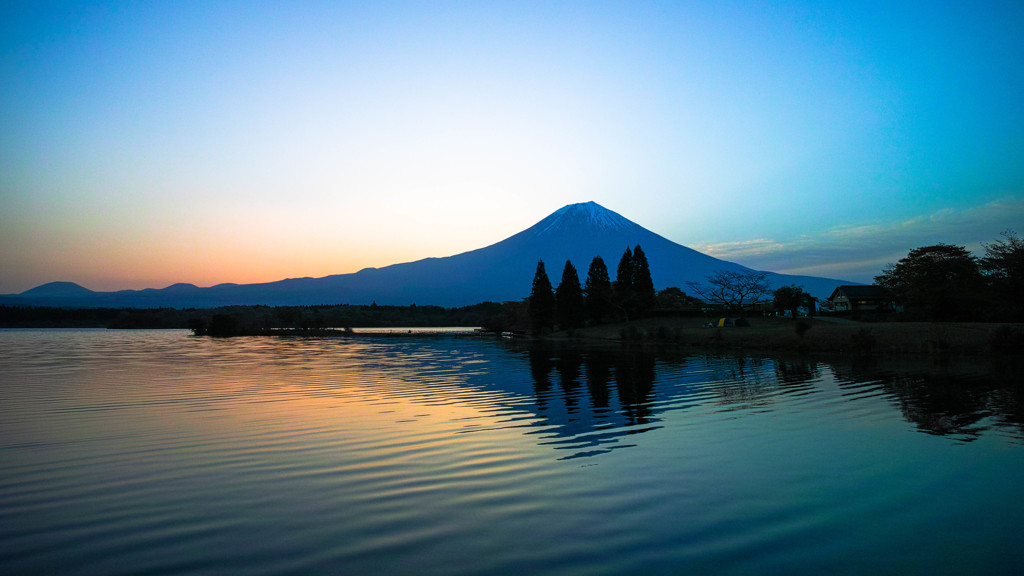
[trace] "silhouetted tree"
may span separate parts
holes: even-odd
[[[628,309],[627,305],[631,297],[634,272],[633,254],[628,245],[617,266],[616,278],[613,283],[613,290],[616,304],[623,309]]]
[[[206,335],[208,331],[208,326],[206,321],[201,318],[189,318],[187,321],[187,326],[193,333],[193,335],[200,336]]]
[[[703,304],[701,300],[688,295],[678,287],[671,286],[657,292],[656,297],[656,306],[660,308],[671,309],[681,309],[699,307]]]
[[[962,246],[941,244],[912,249],[907,256],[896,263],[887,265],[881,275],[875,277],[876,283],[890,290],[900,302],[904,304],[909,312],[914,312],[928,318],[944,320],[967,319],[978,314],[985,286],[977,259]]]
[[[802,286],[792,285],[779,287],[773,294],[773,305],[776,310],[789,311],[794,321],[797,317],[798,309],[803,306],[807,306],[810,311],[814,299],[811,295],[804,291]]]
[[[595,257],[590,264],[584,290],[586,310],[589,320],[595,324],[600,324],[608,317],[612,310],[614,296],[611,282],[606,265],[601,257]]]
[[[236,315],[222,314],[214,314],[211,318],[210,324],[207,326],[206,334],[210,336],[221,337],[233,336],[237,334],[239,330],[239,322]]]
[[[483,303],[477,306],[484,306],[488,307],[483,312],[482,319],[478,322],[482,328],[495,332],[517,332],[526,331],[530,324],[528,316],[528,303],[524,301],[511,301],[499,304],[495,303]],[[462,324],[471,325],[475,322],[469,321]]]
[[[1024,301],[1020,298],[1024,291],[1024,241],[1017,237],[1014,231],[1008,230],[1002,233],[1003,240],[988,244],[983,243],[985,254],[980,261],[982,271],[990,283],[995,307],[1003,319],[1024,320]],[[1004,318],[1009,314],[1010,318]]]
[[[747,306],[754,303],[759,299],[771,294],[766,272],[750,271],[724,271],[720,270],[707,277],[705,284],[693,282],[686,282],[689,287],[705,301],[721,305],[731,311],[741,311]]]
[[[632,251],[627,245],[627,247],[619,262],[617,267],[616,278],[613,282],[613,306],[623,314],[625,321],[629,321],[631,309],[633,275],[634,277],[633,256]]]
[[[555,293],[555,300],[557,319],[560,328],[564,330],[582,327],[584,323],[586,311],[577,271],[571,261],[567,260],[564,267],[560,283]]]
[[[529,315],[531,328],[534,332],[541,333],[553,327],[555,316],[555,300],[551,284],[546,273],[543,260],[538,262],[532,285],[531,294],[529,300]]]
[[[633,314],[641,315],[652,308],[655,303],[656,294],[647,259],[639,243],[633,250],[632,263],[632,272],[631,301]]]

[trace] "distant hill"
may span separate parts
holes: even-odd
[[[44,284],[23,292],[18,296],[30,298],[65,298],[88,297],[96,293],[73,282],[64,282],[58,281]]]
[[[544,260],[551,283],[558,285],[566,259],[572,261],[583,283],[592,258],[602,256],[614,280],[616,265],[627,247],[641,245],[647,257],[656,289],[675,286],[687,290],[686,281],[700,282],[717,270],[746,271],[752,270],[736,263],[720,260],[671,241],[594,202],[567,205],[525,230],[490,246],[442,258],[434,258],[318,278],[298,278],[258,284],[223,284],[203,289],[190,284],[175,284],[162,289],[93,292],[72,283],[49,283],[20,294],[0,297],[0,303],[12,304],[91,307],[209,307],[238,304],[295,305],[332,304],[423,304],[446,306],[462,306],[488,301],[521,300],[529,295],[537,260]],[[857,283],[826,278],[769,273],[773,287],[797,283],[816,296],[826,298],[837,285]]]

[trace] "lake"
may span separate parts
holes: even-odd
[[[765,358],[570,346],[535,346],[461,336],[363,336],[352,338],[198,338],[184,331],[0,330],[0,572],[7,574],[700,574],[1024,574],[1024,394],[1017,366],[988,361],[908,364],[866,359]]]

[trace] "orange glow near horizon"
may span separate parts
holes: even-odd
[[[12,288],[16,293],[51,281],[71,281],[95,291],[112,291],[126,289],[161,288],[179,282],[205,287],[223,283],[261,283],[301,277],[318,277],[356,272],[365,268],[379,267],[426,258],[452,255],[502,240],[492,234],[500,227],[476,232],[457,230],[455,235],[441,235],[424,228],[416,242],[409,242],[406,236],[399,236],[390,225],[373,230],[340,227],[331,243],[325,244],[322,236],[298,232],[283,226],[256,225],[250,229],[245,225],[210,233],[191,231],[184,235],[159,235],[159,230],[95,235],[76,234],[74,240],[37,247],[37,253],[19,263],[26,271],[24,284]]]
[[[991,242],[1024,219],[1024,108],[1017,103],[1024,84],[1019,8],[1012,3],[989,3],[976,9],[919,2],[903,11],[842,1],[826,11],[806,1],[759,8],[683,2],[608,5],[539,3],[527,11],[514,5],[473,3],[442,8],[426,2],[387,6],[354,2],[243,5],[234,3],[136,3],[86,8],[65,3],[0,2],[0,294],[18,293],[52,281],[70,281],[98,291],[163,287],[180,281],[202,286],[324,276],[476,250],[522,231],[565,205],[592,200],[677,243],[740,247],[750,239],[765,239],[779,250],[735,262],[763,270],[798,270],[819,255],[834,256],[834,230],[856,231],[857,262],[867,262],[928,244]],[[948,213],[975,215],[932,235],[925,220]],[[841,266],[834,277],[863,282],[873,271]],[[980,210],[997,202],[1006,210]]]

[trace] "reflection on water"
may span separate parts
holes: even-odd
[[[534,346],[527,351],[536,402],[536,412],[548,425],[542,444],[576,451],[565,458],[595,455],[623,445],[618,443],[621,437],[641,433],[658,427],[652,402],[655,374],[655,359],[652,354],[642,353],[613,354],[606,350],[586,352],[574,347],[551,348]]]
[[[926,361],[879,362],[863,361],[852,365],[836,364],[832,367],[838,375],[856,384],[867,381],[876,382],[884,392],[894,400],[904,418],[917,426],[918,430],[931,434],[953,437],[961,441],[973,441],[987,431],[995,431],[1020,440],[1024,435],[1024,382],[1020,377],[1022,367],[1020,361],[996,360],[963,360],[951,366],[948,362],[937,364]]]
[[[922,432],[953,437],[959,441],[971,441],[990,429],[1019,441],[1024,438],[1024,388],[1017,379],[1017,366],[983,361],[965,361],[956,367],[911,360],[876,362],[861,360],[855,364],[832,359],[827,363],[800,358],[777,359],[705,355],[683,355],[644,349],[588,349],[575,345],[536,343],[525,352],[529,360],[538,415],[553,427],[550,435],[561,440],[547,443],[576,452],[566,458],[595,455],[625,445],[618,442],[628,436],[657,428],[666,411],[692,409],[698,404],[717,411],[770,410],[780,395],[807,395],[822,392],[826,378],[846,397],[881,396],[899,409],[900,414]]]
[[[0,572],[15,574],[371,573],[396,574],[846,573],[1020,573],[1024,560],[1017,533],[1024,510],[1017,480],[1024,475],[1024,423],[1019,366],[981,362],[944,365],[699,355],[639,349],[532,346],[457,337],[263,338],[207,339],[181,332],[47,331],[0,331]]]

